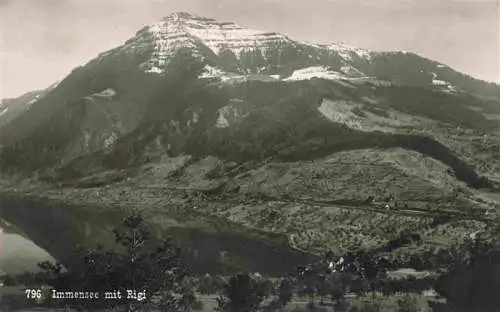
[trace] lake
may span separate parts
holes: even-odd
[[[4,222],[1,223],[5,226],[0,229],[0,270],[10,275],[20,273],[27,271],[38,271],[37,263],[48,260],[53,261],[55,260],[44,250],[25,237],[21,234],[17,233],[12,228],[6,227]]]

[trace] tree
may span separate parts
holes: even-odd
[[[360,312],[377,312],[382,311],[381,308],[381,304],[379,301],[375,300],[374,299],[371,303],[365,302],[361,307]]]
[[[347,301],[343,296],[342,298],[338,299],[334,302],[333,307],[335,312],[343,312],[347,311],[349,307],[349,303]]]
[[[122,225],[123,230],[114,229],[115,241],[118,245],[116,249],[108,250],[101,246],[87,252],[83,260],[83,268],[78,271],[63,272],[60,264],[53,265],[46,262],[39,265],[45,272],[45,283],[57,289],[76,289],[102,293],[112,290],[119,290],[123,296],[114,300],[106,300],[92,301],[93,306],[102,306],[117,305],[122,306],[128,311],[143,311],[152,304],[152,298],[163,297],[163,306],[177,306],[172,295],[187,272],[180,260],[180,250],[174,246],[171,240],[167,239],[156,245],[151,243],[151,235],[144,223],[143,217],[135,212],[123,219]],[[127,290],[146,291],[146,297],[143,301],[126,300]],[[87,300],[78,301],[72,300],[71,303],[85,306],[89,304]]]
[[[197,306],[197,300],[195,294],[194,288],[193,286],[186,283],[183,283],[180,288],[180,291],[181,297],[178,302],[179,307],[181,312],[190,312],[194,311]]]
[[[311,271],[307,272],[302,276],[300,280],[301,284],[301,292],[309,297],[309,302],[310,304],[314,304],[316,296],[317,290],[317,276],[314,271]]]
[[[455,259],[448,266],[447,271],[438,278],[434,287],[438,293],[447,300],[450,310],[459,312],[464,311],[479,311],[490,312],[497,311],[500,304],[500,299],[498,295],[498,289],[500,289],[500,247],[494,243],[479,238],[467,240],[453,252]]]
[[[267,279],[268,278],[257,277],[253,277],[253,279],[257,284],[259,294],[260,294],[264,297],[268,297],[273,294],[274,290],[274,286],[271,280]]]
[[[349,252],[344,257],[346,264],[344,269],[348,272],[353,273],[358,277],[353,280],[355,287],[352,288],[359,292],[363,291],[364,285],[368,285],[369,289],[372,293],[373,300],[375,297],[375,292],[377,289],[377,283],[379,279],[385,276],[387,271],[387,264],[380,258],[375,257],[373,253],[360,250],[357,252]]]
[[[408,295],[407,295],[402,298],[398,299],[397,303],[398,305],[398,312],[419,312],[418,303],[415,297]]]
[[[324,276],[319,278],[318,278],[316,283],[317,295],[319,296],[320,300],[320,304],[323,305],[326,297],[331,294],[333,286],[331,282],[331,280]]]
[[[328,278],[328,280],[331,286],[329,290],[329,294],[334,307],[335,311],[346,311],[348,306],[348,305],[345,299],[345,296],[347,292],[350,280],[345,273],[340,273],[336,272],[331,274]]]
[[[218,299],[218,311],[229,312],[251,312],[258,311],[260,305],[264,299],[264,295],[260,292],[258,283],[245,273],[242,273],[232,276],[224,287],[222,295]]]
[[[201,294],[203,294],[207,295],[215,293],[217,290],[213,282],[213,278],[210,274],[206,273],[200,280],[200,284],[198,289]]]
[[[294,287],[294,283],[290,277],[288,277],[283,279],[280,283],[278,290],[278,301],[281,307],[285,307],[291,300],[293,296]]]

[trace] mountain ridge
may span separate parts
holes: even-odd
[[[280,41],[288,43],[282,47],[267,46],[267,50],[273,50],[268,55],[254,49],[254,41],[250,40],[251,44],[247,45],[248,49],[214,51],[204,44],[200,48],[209,56],[204,56],[209,62],[215,73],[211,76],[228,77],[227,73],[240,77],[249,73],[266,75],[271,79],[293,77],[294,71],[310,68],[309,73],[298,79],[309,79],[313,77],[340,79],[370,77],[375,80],[429,87],[453,91],[460,89],[467,91],[481,91],[486,96],[500,97],[500,87],[494,84],[485,84],[466,75],[459,74],[443,64],[422,58],[412,53],[402,52],[368,52],[367,50],[348,47],[342,44],[318,44],[295,41],[284,35],[274,33]],[[165,57],[162,44],[165,45],[168,35],[159,31],[156,35],[151,29],[164,27],[166,28],[185,27],[179,26],[196,19],[224,27],[252,35],[272,34],[268,32],[249,30],[230,22],[218,22],[213,19],[205,18],[187,13],[173,13],[160,21],[145,27],[123,45],[100,54],[84,66],[75,69],[64,80],[69,80],[84,68],[99,65],[102,61],[112,69],[125,64],[131,70],[136,70],[135,65],[146,71],[161,72],[164,60],[155,58],[158,56]],[[416,72],[406,71],[411,75],[399,77],[401,64],[420,62],[419,67],[426,67]],[[192,40],[195,37],[191,36],[189,48],[201,44]],[[107,87],[103,86],[100,91],[96,86],[90,93],[100,92]],[[463,87],[464,84],[471,85],[472,89]],[[449,83],[457,78],[460,83]],[[332,75],[324,75],[325,70]],[[204,38],[209,41],[215,38]],[[212,46],[218,46],[216,41]],[[100,72],[107,71],[101,68]],[[319,66],[317,71],[314,66]],[[218,43],[224,45],[224,41]]]
[[[101,114],[104,122],[96,128],[108,132],[110,136],[100,136],[89,150],[76,153],[74,158],[105,147],[108,141],[115,140],[133,130],[155,100],[151,94],[163,94],[159,90],[165,76],[180,71],[183,64],[169,64],[179,52],[187,64],[199,62],[194,69],[197,76],[217,84],[240,84],[250,80],[275,81],[294,82],[305,85],[311,79],[333,80],[361,91],[360,86],[373,84],[378,93],[392,86],[427,88],[462,98],[468,93],[462,82],[464,75],[452,83],[435,73],[438,69],[451,76],[454,71],[442,64],[405,52],[372,52],[334,43],[318,44],[295,41],[284,35],[247,29],[231,22],[223,22],[184,12],[177,12],[164,17],[160,21],[144,27],[123,45],[103,53],[83,66],[75,69],[60,83],[48,89],[47,94],[40,99],[35,98],[31,110],[6,123],[0,134],[0,143],[18,150],[23,141],[48,122],[58,124],[56,115],[66,115],[77,107],[81,108],[75,117],[80,118],[87,114],[87,121],[98,117],[88,109],[103,107]],[[112,112],[123,108],[103,109],[114,100],[129,103],[124,111],[117,115]],[[85,127],[75,131],[82,132],[84,145],[88,145],[89,131]],[[491,92],[479,93],[474,95],[488,98]],[[475,82],[481,86],[480,91],[491,86]],[[112,125],[111,119],[119,121],[120,125]],[[97,96],[110,91],[112,96]],[[445,117],[434,114],[433,119]],[[382,101],[400,100],[387,98]],[[170,67],[173,73],[165,72]],[[484,125],[492,122],[484,120]],[[471,89],[477,89],[473,83]],[[477,122],[474,127],[481,126]],[[429,94],[431,100],[434,95]]]
[[[0,129],[0,168],[6,178],[11,174],[23,181],[9,187],[34,183],[36,191],[60,200],[144,209],[156,223],[175,209],[179,220],[216,217],[246,228],[262,228],[271,233],[279,233],[304,250],[316,250],[321,246],[345,248],[354,236],[376,245],[394,238],[394,222],[400,223],[402,230],[421,231],[431,244],[441,238],[434,230],[445,228],[451,231],[445,242],[460,240],[461,234],[477,230],[487,211],[495,211],[499,204],[492,194],[499,186],[487,177],[500,176],[500,88],[467,77],[438,62],[405,52],[372,53],[338,44],[325,45],[307,44],[269,32],[252,32],[233,24],[200,17],[193,22],[192,15],[174,15],[143,28],[121,46],[103,53],[86,64],[73,70],[59,85],[33,104],[30,109]],[[359,205],[369,196],[380,199],[396,197],[393,212]],[[470,216],[472,225],[455,219],[429,227],[436,215]],[[233,31],[224,42],[213,29]],[[330,206],[317,207],[318,199],[330,202]],[[245,33],[250,40],[240,40],[235,34]],[[200,30],[199,23],[205,23],[210,31]],[[270,210],[284,218],[270,217]],[[349,229],[340,234],[336,228]],[[322,228],[313,227],[320,220]]]

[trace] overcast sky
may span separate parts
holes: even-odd
[[[500,59],[499,0],[179,0],[0,0],[0,98],[16,96],[28,91],[43,88],[62,78],[75,67],[83,64],[101,52],[121,44],[143,26],[173,12],[184,11],[235,23],[253,28],[284,33],[295,39],[321,42],[342,41],[352,45],[377,50],[401,50],[412,51],[447,64],[456,69],[485,80],[500,82]]]

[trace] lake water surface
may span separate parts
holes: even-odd
[[[44,250],[22,235],[10,230],[0,228],[0,270],[8,274],[13,274],[22,273],[26,271],[38,271],[38,263],[46,260],[53,261],[55,260]]]

